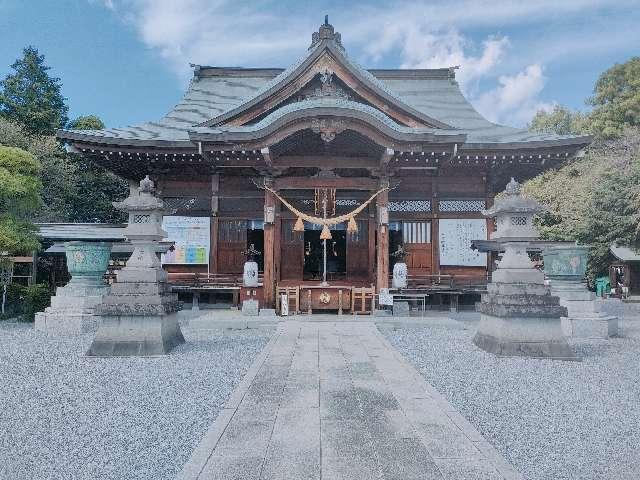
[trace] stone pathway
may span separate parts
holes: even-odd
[[[373,323],[351,322],[320,323],[287,320],[279,325],[278,331],[253,365],[179,475],[181,480],[256,479],[396,479],[400,480],[423,479],[518,479],[522,478],[472,426],[387,343]]]

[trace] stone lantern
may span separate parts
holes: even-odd
[[[533,220],[534,215],[544,211],[544,207],[534,200],[521,196],[521,185],[512,178],[503,195],[497,198],[493,207],[482,212],[486,217],[495,218],[497,227],[491,238],[504,247],[504,254],[492,276],[492,281],[487,287],[487,293],[482,295],[482,301],[475,306],[481,314],[481,320],[473,342],[482,349],[500,356],[521,356],[570,360],[576,359],[563,334],[560,317],[566,316],[566,308],[559,305],[559,298],[551,295],[549,287],[545,285],[543,272],[535,268],[528,255],[527,248],[538,236]]]
[[[161,227],[164,210],[163,202],[154,195],[154,185],[147,175],[141,182],[138,190],[133,192],[122,202],[114,202],[115,207],[129,213],[129,222],[125,231],[125,237],[133,244],[134,250],[125,267],[117,272],[117,280],[96,310],[103,318],[87,355],[102,356],[153,355],[164,354],[180,343],[184,343],[184,339],[175,315],[169,315],[179,310],[177,294],[171,292],[167,272],[163,270],[157,254],[160,241],[167,236]]]

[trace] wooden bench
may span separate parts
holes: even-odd
[[[196,309],[199,302],[199,293],[204,292],[230,292],[232,295],[232,302],[236,308],[239,304],[239,297],[241,288],[243,284],[242,275],[236,274],[199,273],[197,272],[182,272],[180,273],[168,273],[168,279],[174,290],[190,291],[193,295],[193,308]]]

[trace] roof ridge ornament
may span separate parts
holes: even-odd
[[[318,31],[312,34],[312,41],[309,50],[313,49],[320,43],[325,40],[333,42],[339,48],[344,51],[344,48],[341,41],[341,34],[335,31],[333,26],[328,23],[328,15],[325,15],[324,23],[320,26]]]
[[[305,96],[305,99],[322,98],[330,97],[333,98],[341,98],[347,100],[351,99],[348,93],[334,83],[334,72],[328,68],[323,69],[319,74],[321,86],[315,88],[313,92]]]

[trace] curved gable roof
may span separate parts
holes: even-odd
[[[532,133],[527,130],[495,124],[483,117],[464,97],[455,79],[455,72],[452,68],[404,70],[365,70],[347,56],[340,43],[339,35],[324,25],[314,36],[314,43],[307,54],[285,70],[276,68],[229,68],[194,66],[194,76],[183,98],[161,119],[127,127],[98,130],[62,130],[57,134],[61,139],[110,144],[136,145],[179,146],[191,145],[189,131],[197,130],[196,126],[211,126],[223,123],[254,107],[284,87],[296,91],[294,79],[324,55],[333,59],[379,99],[420,121],[413,128],[422,128],[425,124],[447,130],[459,130],[459,134],[466,134],[467,140],[463,148],[510,148],[567,145],[587,145],[591,138]],[[393,117],[381,107],[380,112]]]
[[[242,115],[255,111],[253,118],[273,108],[295,93],[319,73],[328,68],[333,71],[341,67],[356,80],[356,85],[339,75],[342,81],[362,95],[367,90],[373,94],[373,103],[390,116],[394,116],[394,110],[412,119],[415,126],[429,126],[438,128],[451,129],[450,125],[415,108],[406,102],[386,85],[347,56],[339,41],[339,34],[333,33],[333,27],[324,24],[320,29],[320,35],[325,37],[311,47],[309,53],[301,58],[266,84],[257,92],[243,101],[240,105],[199,125],[201,126],[215,126],[233,121]],[[285,97],[281,95],[283,91],[288,93]]]

